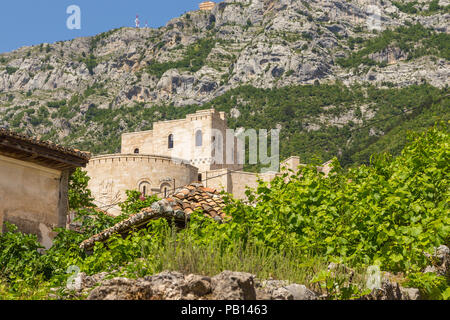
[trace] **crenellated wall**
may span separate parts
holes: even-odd
[[[152,155],[136,154],[116,154],[95,157],[91,159],[86,168],[87,173],[90,178],[89,184],[89,188],[92,192],[95,199],[95,204],[101,208],[113,214],[119,214],[120,210],[116,203],[123,202],[126,198],[125,190],[138,190],[147,195],[158,193],[160,197],[164,195],[164,191],[167,190],[167,195],[173,192],[175,188],[186,185],[198,179],[198,169],[188,164],[175,162],[168,157]]]

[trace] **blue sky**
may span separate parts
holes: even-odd
[[[44,43],[51,43],[63,40],[69,40],[77,37],[94,35],[112,29],[125,26],[134,26],[135,15],[139,14],[142,27],[147,20],[150,27],[158,27],[164,25],[172,18],[177,17],[185,12],[198,9],[199,0],[75,0],[1,0],[0,5],[0,53],[14,50],[20,47]],[[81,10],[81,30],[69,30],[65,24],[69,16],[65,10],[71,5],[78,5]]]

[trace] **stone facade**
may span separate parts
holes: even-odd
[[[0,233],[3,232],[3,216],[4,214],[2,210],[0,210]],[[1,194],[0,196],[1,198]]]
[[[244,166],[235,164],[226,164],[226,147],[228,143],[226,131],[228,129],[226,117],[224,112],[218,112],[213,109],[199,110],[194,114],[188,114],[185,119],[174,120],[155,122],[152,130],[142,132],[126,133],[122,135],[122,142],[121,153],[126,154],[138,153],[141,154],[155,154],[181,160],[199,168],[199,174],[206,171],[227,168],[231,170],[239,170]],[[233,148],[234,155],[231,159],[237,159],[238,155],[237,148]],[[237,138],[233,137],[234,141],[230,144],[237,146]],[[169,139],[173,140],[170,144]]]
[[[206,1],[199,4],[199,9],[203,11],[211,11],[215,6],[215,2],[210,1]]]
[[[86,168],[88,174],[91,178],[89,182],[89,188],[92,192],[97,206],[112,214],[119,214],[121,209],[116,205],[126,199],[125,190],[137,190],[146,195],[157,194],[161,197],[167,196],[173,193],[176,187],[188,184],[198,178],[198,169],[188,164],[177,162],[168,157],[162,156],[138,154],[117,154],[115,155],[105,155],[92,158]]]
[[[91,178],[89,186],[98,206],[112,214],[117,214],[121,211],[116,204],[126,199],[125,190],[138,190],[147,195],[156,193],[161,197],[165,197],[173,193],[177,189],[196,181],[202,182],[203,186],[225,191],[240,199],[246,199],[245,191],[247,186],[253,188],[258,185],[257,181],[258,177],[265,181],[270,181],[281,172],[270,172],[259,174],[244,172],[242,164],[237,164],[239,157],[238,142],[236,137],[227,132],[227,120],[224,112],[218,112],[214,109],[199,110],[193,114],[189,114],[183,119],[155,122],[152,130],[140,132],[126,133],[122,135],[121,154],[100,156],[92,158],[87,167],[88,174]],[[281,163],[281,168],[296,170],[300,164],[299,157],[291,157]],[[325,172],[329,167],[326,163],[323,168],[319,166],[318,170]],[[227,154],[232,151],[231,157]]]
[[[215,170],[208,171],[205,177],[202,181],[206,187],[220,189],[232,194],[235,198],[242,199],[246,198],[245,192],[247,188],[256,188],[258,185],[258,178],[265,182],[269,182],[277,176],[280,176],[288,170],[297,171],[299,166],[305,165],[300,163],[300,158],[296,156],[293,156],[280,163],[280,172],[272,172],[260,173],[260,174],[242,171],[241,170],[235,171],[227,169]],[[318,172],[323,172],[326,176],[331,170],[331,161],[328,161],[321,166],[317,167]]]

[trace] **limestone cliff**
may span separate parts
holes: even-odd
[[[368,39],[376,39],[385,29],[394,30],[400,26],[420,24],[431,37],[448,36],[449,17],[448,2],[441,0],[436,10],[430,10],[430,1],[422,1],[416,5],[417,13],[410,13],[398,4],[409,1],[371,0],[346,1],[342,0],[226,0],[217,4],[212,11],[193,11],[171,20],[163,27],[156,29],[120,28],[92,37],[22,48],[12,52],[0,54],[0,126],[14,127],[61,141],[71,133],[73,126],[78,126],[92,109],[113,109],[140,104],[146,107],[157,105],[202,105],[232,89],[244,85],[260,88],[279,88],[287,86],[340,81],[347,85],[367,82],[377,85],[406,86],[423,81],[440,88],[448,84],[449,66],[448,58],[442,48],[417,52],[430,46],[428,42],[396,40],[394,36],[387,45],[379,50],[370,50],[365,54]],[[127,121],[121,117],[118,126],[127,130]],[[85,130],[100,132],[105,129],[94,125]],[[61,114],[54,114],[55,109],[70,108]]]

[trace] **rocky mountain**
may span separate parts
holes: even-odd
[[[164,107],[204,106],[235,90],[247,86],[261,90],[276,90],[292,86],[340,84],[349,87],[363,85],[381,89],[392,88],[404,88],[425,83],[439,90],[446,90],[450,71],[449,56],[449,4],[447,0],[415,1],[362,0],[226,0],[217,4],[212,11],[192,11],[171,20],[165,26],[158,29],[121,28],[94,36],[67,41],[22,48],[0,55],[0,124],[66,144],[78,144],[98,152],[112,152],[118,148],[117,139],[119,132],[151,128],[151,121],[178,116],[181,111],[167,111]],[[373,118],[378,110],[362,106],[363,115],[359,124],[353,110],[348,110],[334,122],[324,113],[302,125],[307,132],[335,125],[340,121],[345,125],[352,121],[362,126],[365,120]],[[253,101],[239,102],[226,110],[229,115],[238,118]],[[324,107],[332,108],[340,105],[337,101]],[[106,113],[112,116],[105,121]],[[104,147],[98,146],[101,139]]]

